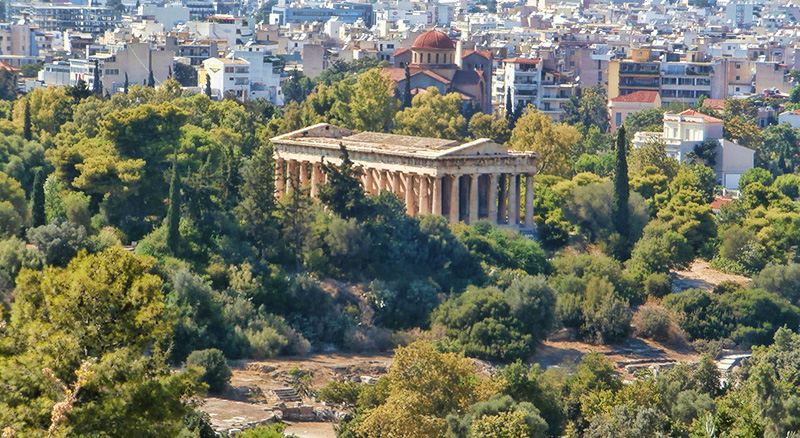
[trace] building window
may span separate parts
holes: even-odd
[[[427,63],[431,63],[431,55],[429,52],[427,55]]]
[[[439,56],[438,52],[435,56],[435,63],[438,64],[439,64]]]
[[[740,80],[740,76],[736,76],[735,79],[735,80],[739,81]]]
[[[617,127],[621,126],[622,124],[622,114],[620,113],[616,113],[615,118],[615,123]]]
[[[225,73],[232,73],[234,72],[234,68],[232,67],[225,67]]]

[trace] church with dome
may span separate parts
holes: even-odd
[[[394,54],[395,63],[393,68],[387,68],[383,71],[397,84],[398,96],[405,88],[406,75],[404,67],[409,66],[411,94],[415,95],[426,91],[429,87],[434,86],[443,94],[454,92],[460,93],[465,104],[476,104],[482,112],[491,113],[492,56],[490,51],[463,50],[461,41],[454,42],[447,34],[437,30],[431,30],[423,33],[416,38],[410,48],[397,50]]]

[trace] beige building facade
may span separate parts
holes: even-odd
[[[290,191],[294,185],[309,189],[312,197],[317,197],[319,186],[326,182],[322,168],[323,160],[337,165],[341,163],[340,144],[347,149],[350,160],[361,169],[361,183],[366,193],[377,194],[385,189],[404,199],[408,215],[437,214],[447,217],[452,225],[461,221],[471,224],[484,219],[490,222],[515,228],[532,229],[534,212],[533,178],[537,171],[538,155],[532,152],[509,151],[506,147],[487,139],[480,139],[464,144],[451,140],[366,132],[359,133],[328,124],[322,123],[273,138],[276,162],[276,191],[278,197]]]

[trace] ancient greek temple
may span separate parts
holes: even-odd
[[[346,147],[351,161],[362,169],[361,182],[365,191],[375,194],[388,189],[404,200],[408,214],[438,214],[447,217],[450,223],[464,222],[471,223],[484,219],[492,223],[518,228],[533,228],[533,177],[536,173],[538,156],[532,152],[509,151],[506,147],[487,139],[481,139],[466,143],[450,140],[368,132],[359,133],[329,124],[323,123],[272,138],[277,166],[276,179],[277,197],[289,192],[294,184],[309,189],[312,196],[316,196],[320,185],[325,183],[325,176],[320,167],[323,160],[337,165],[341,163],[340,143]]]

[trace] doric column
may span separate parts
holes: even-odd
[[[518,186],[517,181],[517,174],[509,174],[508,195],[508,225],[516,225],[518,221],[519,217],[519,201],[517,193]]]
[[[299,172],[300,184],[300,188],[304,189],[308,188],[309,183],[308,170],[308,162],[302,161],[304,162],[299,162]]]
[[[430,214],[430,205],[429,182],[429,177],[426,175],[422,175],[418,178],[420,179],[419,186],[419,201],[418,206],[419,214]]]
[[[442,177],[438,176],[433,176],[432,212],[433,214],[442,215]]]
[[[488,216],[489,221],[493,224],[497,224],[498,220],[498,206],[497,193],[498,189],[497,178],[497,174],[489,174],[489,186],[487,202],[488,204]]]
[[[401,188],[401,173],[399,172],[393,172],[392,175],[392,189],[393,193],[399,197],[402,193]]]
[[[508,202],[508,193],[507,174],[502,174],[502,172],[499,176],[499,187],[500,197],[498,207],[499,211],[498,218],[498,223],[506,223]]]
[[[285,191],[285,174],[284,170],[285,160],[278,158],[275,163],[276,167],[275,176],[275,187],[276,197],[279,198],[282,196]]]
[[[389,182],[388,171],[383,170],[379,170],[379,191],[388,190],[390,185]]]
[[[459,222],[459,175],[451,175],[451,188],[450,192],[449,219],[450,224],[455,224]]]
[[[311,187],[311,197],[317,197],[319,192],[319,186],[321,183],[322,178],[321,163],[312,163]]]
[[[366,178],[364,190],[367,193],[375,193],[373,186],[374,186],[374,179],[373,170],[369,168],[365,168],[364,171],[366,175]]]
[[[287,194],[296,188],[297,180],[296,174],[297,166],[297,162],[294,160],[288,160],[286,165],[287,169],[287,177],[286,192]]]
[[[533,220],[534,214],[534,197],[533,174],[526,175],[525,189],[526,187],[525,200],[525,227],[532,228],[534,224]]]
[[[414,174],[408,173],[406,176],[405,181],[406,191],[405,195],[407,211],[408,215],[412,216],[416,214],[415,202],[414,187],[414,183],[415,179]]]
[[[471,174],[470,178],[469,207],[469,224],[473,224],[478,221],[479,195],[478,191],[479,183],[479,174]]]

